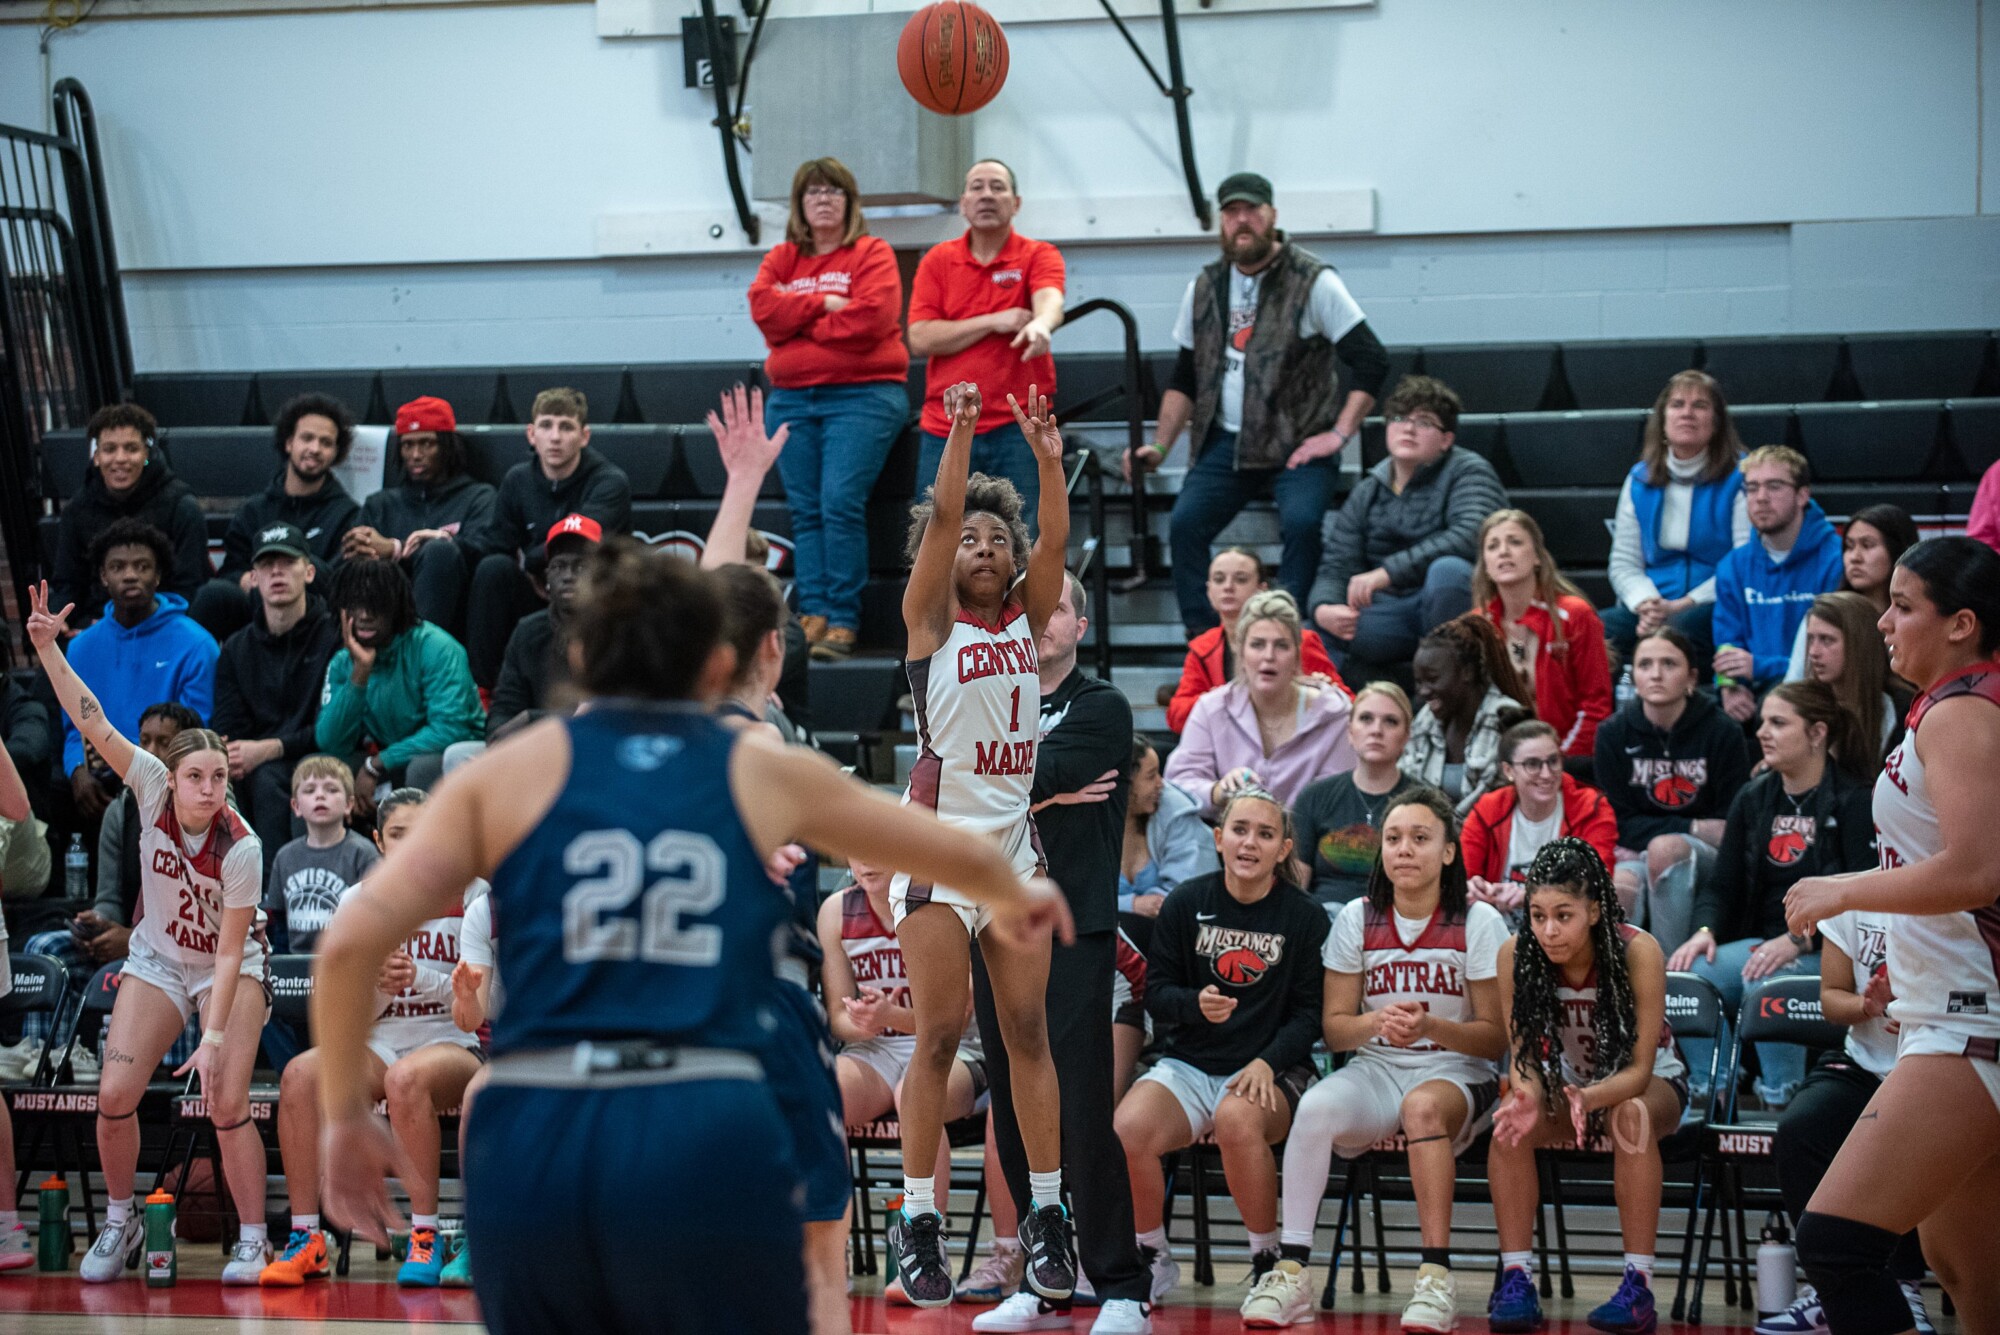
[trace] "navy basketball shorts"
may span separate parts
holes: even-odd
[[[467,1237],[479,1263],[475,1283],[486,1325],[493,1335],[539,1335],[553,1331],[684,1335],[805,1334],[808,1327],[797,1182],[790,1135],[767,1083],[750,1079],[694,1079],[614,1088],[553,1089],[495,1083],[484,1089],[471,1112],[465,1166]],[[720,1282],[724,1276],[754,1276],[751,1282]]]
[[[810,992],[791,982],[779,980],[779,1031],[762,1056],[773,1095],[791,1132],[794,1152],[804,1188],[803,1218],[808,1222],[830,1222],[845,1217],[852,1191],[852,1173],[843,1115],[843,1103],[834,1063],[833,1040],[821,1008]]]

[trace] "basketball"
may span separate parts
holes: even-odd
[[[1009,66],[1008,44],[1000,24],[985,10],[967,0],[937,0],[912,14],[899,39],[897,54],[899,76],[912,97],[926,109],[944,115],[967,115],[989,103],[1004,86]]]

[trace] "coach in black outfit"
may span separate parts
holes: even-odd
[[[1112,985],[1116,962],[1117,888],[1134,732],[1130,703],[1118,689],[1077,669],[1077,650],[1087,624],[1087,595],[1075,576],[1066,576],[1065,591],[1039,642],[1041,721],[1032,799],[1049,875],[1065,890],[1075,923],[1076,942],[1053,949],[1047,993],[1049,1041],[1060,1084],[1063,1168],[1073,1201],[1081,1268],[1101,1300],[1149,1301],[1151,1279],[1135,1242],[1129,1181],[1114,1125]],[[1028,1165],[1013,1110],[1009,1067],[983,962],[973,951],[975,1009],[984,1041],[998,1154],[1015,1207],[1025,1216],[1030,1202]]]

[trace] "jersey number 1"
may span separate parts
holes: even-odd
[[[664,831],[643,847],[635,835],[623,830],[599,830],[577,836],[564,852],[565,871],[583,877],[563,896],[565,959],[572,963],[637,960],[694,967],[714,966],[721,958],[722,932],[716,924],[687,925],[686,916],[713,912],[725,898],[725,859],[719,847],[706,835],[681,831]],[[637,899],[641,901],[638,917],[618,916]],[[643,886],[645,873],[661,874],[650,886]]]
[[[1017,685],[1013,690],[1009,729],[1010,734],[1019,730],[1019,710],[1021,694],[1021,688]]]

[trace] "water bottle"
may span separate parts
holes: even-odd
[[[145,1204],[145,1242],[146,1284],[150,1287],[171,1287],[177,1283],[177,1256],[175,1234],[175,1203],[171,1193],[157,1190],[147,1196]]]
[[[38,1190],[38,1269],[43,1272],[60,1272],[67,1269],[73,1245],[69,1216],[70,1196],[65,1179],[52,1177],[43,1182]]]
[[[1615,701],[1617,708],[1622,709],[1636,698],[1636,688],[1634,682],[1632,668],[1628,662],[1623,668],[1615,688]]]
[[[1773,1211],[1764,1226],[1756,1256],[1757,1305],[1760,1317],[1767,1318],[1786,1311],[1796,1299],[1796,1257],[1783,1216]]]
[[[89,856],[80,833],[72,834],[72,841],[64,857],[66,897],[72,901],[86,901],[91,898],[89,886]]]

